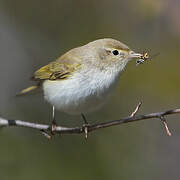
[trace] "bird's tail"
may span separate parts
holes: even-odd
[[[21,92],[16,95],[19,96],[23,95],[28,94],[33,91],[37,89],[39,89],[40,86],[38,85],[33,85],[35,86],[31,86],[27,88],[22,90],[23,91],[19,91]]]

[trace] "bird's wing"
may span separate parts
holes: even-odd
[[[75,70],[76,71],[80,66],[80,64],[78,63],[72,63],[72,61],[64,60],[59,60],[49,63],[49,64],[42,67],[33,74],[35,75],[31,78],[34,80],[40,81],[43,80],[58,80],[65,79],[71,76]]]

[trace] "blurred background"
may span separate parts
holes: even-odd
[[[180,107],[180,70],[180,0],[103,0],[99,1],[93,0],[18,0],[0,0],[0,75],[1,79],[0,94],[0,116],[10,119],[20,119],[26,121],[44,123],[50,123],[51,111],[50,107],[43,99],[41,94],[16,98],[15,95],[22,89],[32,84],[29,80],[35,70],[53,60],[71,48],[79,46],[99,38],[110,37],[122,41],[136,51],[150,50],[152,54],[161,53],[156,58],[137,67],[135,65],[135,61],[130,63],[122,77],[119,85],[109,103],[101,110],[93,114],[87,115],[87,119],[92,123],[118,119],[127,116],[132,112],[139,101],[144,102],[139,113],[148,113]],[[49,141],[37,131],[21,128],[9,128],[0,130],[0,180],[30,180],[34,179],[43,180],[55,179],[72,180],[91,180],[128,179],[149,180],[153,179],[174,180],[179,180],[180,174],[179,168],[180,164],[180,115],[168,116],[169,127],[172,132],[172,137],[167,136],[163,126],[157,119],[126,124],[97,131],[90,134],[87,142],[82,135],[64,135],[55,137],[52,141]],[[81,117],[71,116],[58,112],[57,117],[59,124],[69,126],[82,125]]]

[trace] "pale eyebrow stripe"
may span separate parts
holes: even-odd
[[[123,50],[128,52],[131,51],[129,48],[122,48],[118,47],[118,48],[112,46],[111,49],[114,50],[114,49],[119,50]]]

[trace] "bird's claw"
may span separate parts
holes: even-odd
[[[57,125],[55,122],[52,122],[51,127],[50,125],[51,134],[54,135],[55,135],[55,133]]]
[[[89,138],[88,137],[88,134],[89,130],[88,129],[90,125],[88,123],[84,123],[86,124],[83,124],[83,130],[85,134],[85,139]]]

